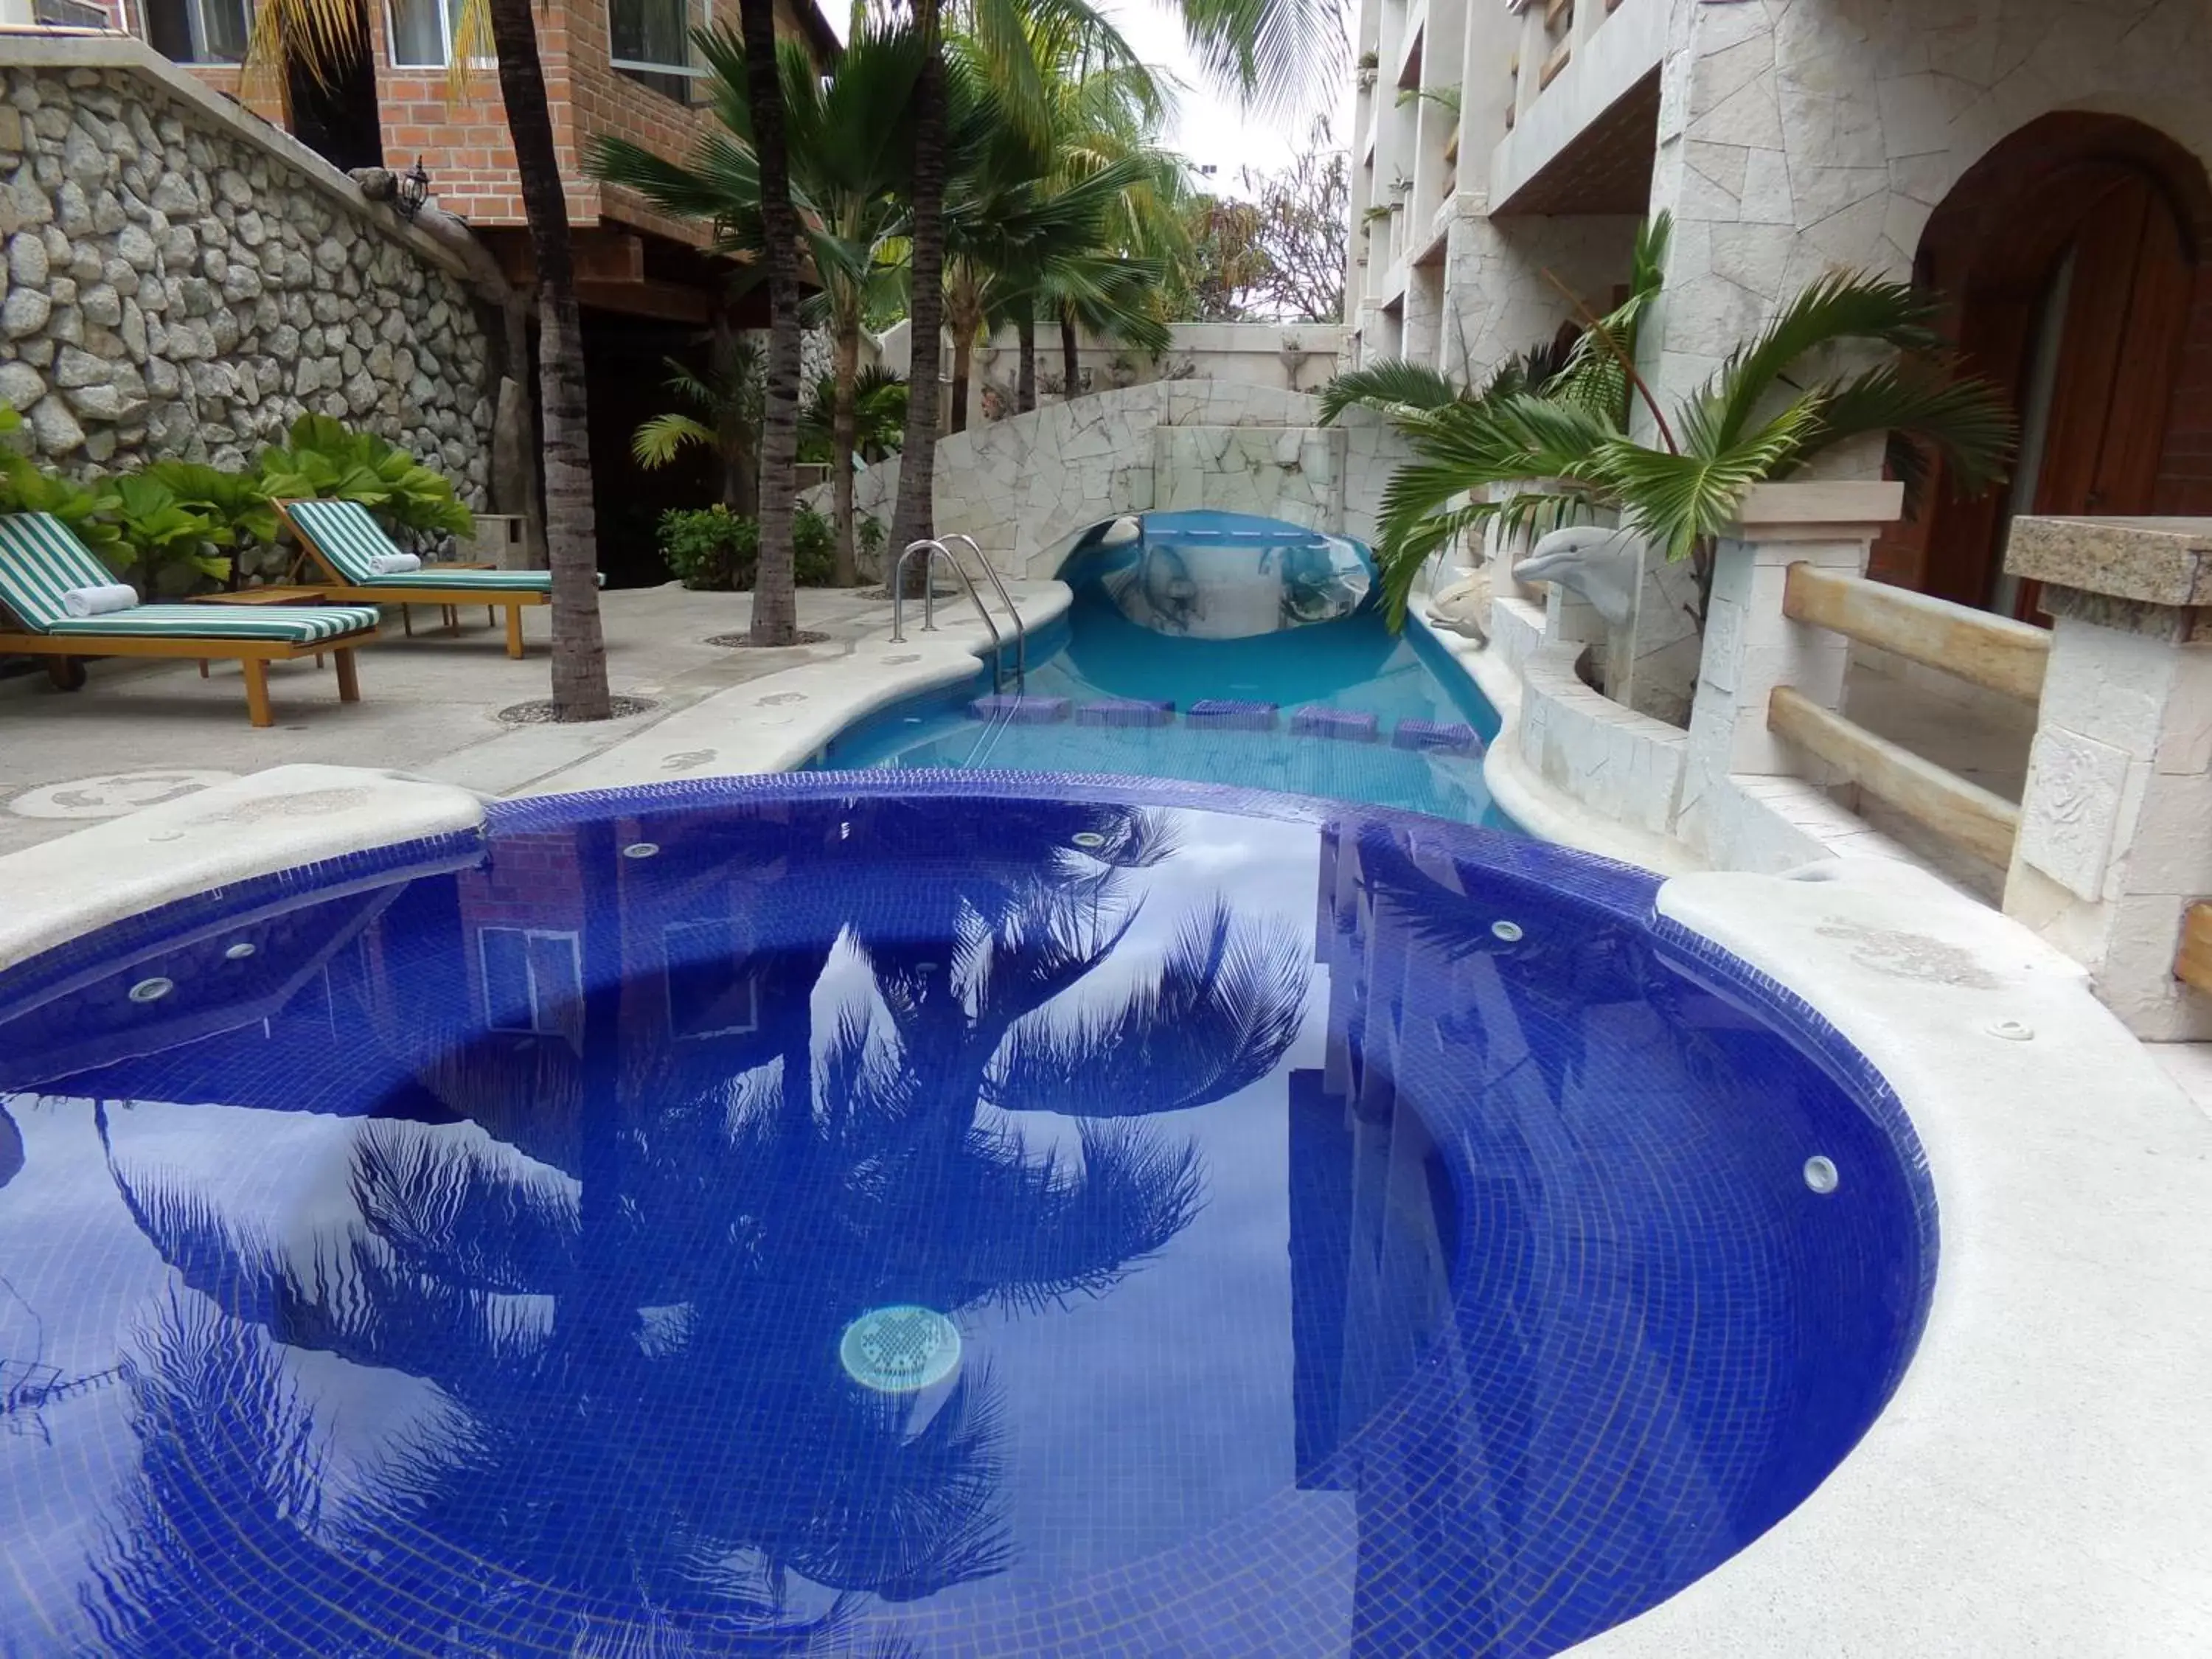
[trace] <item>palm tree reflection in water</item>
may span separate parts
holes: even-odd
[[[396,1650],[875,1654],[850,1628],[869,1597],[911,1601],[1009,1566],[999,1394],[981,1364],[919,1395],[872,1393],[839,1370],[838,1336],[859,1312],[886,1304],[1034,1313],[1110,1288],[1187,1227],[1204,1200],[1195,1147],[1137,1118],[1222,1100],[1273,1070],[1302,1024],[1309,969],[1304,939],[1213,908],[1188,918],[1155,963],[1125,975],[1101,974],[1138,917],[1137,872],[1175,854],[1164,822],[1131,809],[1006,803],[983,853],[951,855],[946,805],[852,802],[776,825],[734,821],[786,874],[775,892],[799,915],[773,960],[805,989],[749,1067],[730,1076],[641,1019],[623,986],[622,903],[650,909],[605,825],[575,831],[587,897],[581,1015],[507,1078],[538,1088],[550,1066],[580,1111],[573,1179],[497,1139],[404,1121],[371,1121],[355,1142],[347,1226],[291,1248],[156,1172],[134,1173],[99,1123],[116,1182],[138,1224],[188,1286],[143,1332],[128,1374],[141,1459],[127,1510],[96,1563],[85,1607],[113,1653],[367,1654]],[[434,1382],[440,1403],[344,1483],[328,1478],[326,1439],[287,1376],[279,1344]],[[726,841],[693,848],[665,825],[659,892],[731,865]],[[419,1066],[420,1081],[498,1090],[489,1044],[472,1064]],[[1040,1144],[1014,1114],[1073,1116],[1073,1143]],[[514,1099],[477,1121],[514,1122]]]

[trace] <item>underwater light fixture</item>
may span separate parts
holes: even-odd
[[[1494,937],[1505,943],[1514,943],[1524,939],[1524,931],[1520,925],[1509,920],[1500,920],[1492,923],[1491,931]]]
[[[1105,846],[1106,837],[1103,834],[1094,831],[1079,831],[1072,836],[1071,840],[1075,846],[1089,851]]]
[[[1818,1195],[1832,1194],[1839,1186],[1839,1172],[1834,1162],[1825,1156],[1815,1155],[1806,1161],[1803,1166],[1803,1178],[1808,1188]]]
[[[224,958],[230,961],[241,961],[252,957],[256,952],[256,946],[250,942],[240,941],[227,947],[223,953]]]
[[[173,981],[167,977],[154,976],[137,982],[131,986],[127,994],[131,1001],[142,1004],[153,1002],[167,995],[173,988]]]
[[[909,1393],[924,1389],[949,1377],[960,1364],[962,1343],[959,1330],[951,1319],[935,1310],[913,1304],[896,1304],[868,1310],[847,1326],[839,1342],[839,1358],[845,1370],[859,1384],[879,1393]]]
[[[657,854],[660,849],[657,844],[648,842],[640,842],[627,845],[622,850],[623,857],[636,860],[648,859]]]

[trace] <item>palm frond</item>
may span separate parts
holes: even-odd
[[[1983,379],[1954,377],[1943,365],[1910,358],[1863,372],[1828,390],[1820,407],[1818,429],[1804,442],[1804,457],[1864,434],[1888,432],[1904,441],[1892,449],[1893,464],[1907,485],[1907,516],[1917,509],[1925,468],[1919,459],[1922,447],[1942,456],[1951,483],[1960,495],[1975,494],[2002,480],[2017,444],[2017,426],[2002,392]]]
[[[1404,409],[1432,409],[1465,398],[1464,389],[1449,376],[1437,369],[1401,358],[1381,358],[1361,368],[1336,374],[1321,390],[1321,425],[1332,425],[1348,408],[1364,407],[1389,416]]]
[[[1875,280],[1854,272],[1831,273],[1814,282],[1778,313],[1759,333],[1729,356],[1708,390],[1717,403],[1716,436],[1719,447],[1734,447],[1795,365],[1816,350],[1849,342],[1870,342],[1907,352],[1931,352],[1942,344],[1932,325],[1941,306],[1936,297],[1906,283]]]
[[[633,433],[631,447],[634,459],[644,468],[655,469],[672,464],[684,450],[694,446],[712,447],[719,441],[714,430],[690,416],[672,411],[643,422]]]
[[[1621,438],[1602,447],[1593,468],[1620,502],[1623,521],[1670,560],[1686,558],[1699,541],[1717,535],[1731,523],[1751,487],[1786,472],[1800,461],[1805,443],[1819,430],[1820,396],[1802,395],[1750,434],[1728,441],[1717,404],[1694,405],[1685,411],[1682,453],[1654,450]]]

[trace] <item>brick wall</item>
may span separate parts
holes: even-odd
[[[572,221],[586,226],[607,217],[697,246],[706,239],[702,228],[656,214],[629,191],[605,189],[584,170],[584,150],[594,136],[624,138],[672,157],[683,158],[714,121],[708,112],[688,106],[611,67],[607,0],[552,0],[537,13],[540,54]],[[384,151],[387,166],[403,171],[422,156],[440,206],[479,228],[520,228],[526,222],[495,63],[476,63],[458,94],[443,69],[394,67],[391,59],[386,7],[377,3],[369,6]],[[227,65],[191,65],[193,74],[226,96],[240,96],[241,71]],[[281,104],[272,87],[258,88],[247,106],[282,125]],[[786,34],[806,34],[799,13],[787,0],[779,0],[778,23]],[[736,6],[726,0],[715,15],[735,25]],[[695,22],[706,20],[708,0],[691,0]]]

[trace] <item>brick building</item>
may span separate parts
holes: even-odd
[[[736,16],[726,0],[550,0],[536,9],[539,43],[571,217],[590,380],[603,566],[616,583],[665,579],[652,546],[651,523],[663,507],[716,498],[705,465],[641,474],[629,456],[628,437],[640,421],[665,410],[664,358],[697,358],[701,334],[720,314],[741,326],[765,325],[763,293],[732,294],[735,264],[705,252],[706,229],[657,214],[632,193],[587,177],[581,159],[593,137],[616,136],[680,159],[714,120],[693,90],[701,72],[688,40],[691,28]],[[381,166],[404,172],[421,159],[436,205],[466,222],[515,281],[528,281],[532,261],[495,64],[465,39],[463,0],[367,0],[362,54],[325,86],[295,67],[264,73],[242,70],[252,0],[112,0],[118,22],[216,88],[289,131],[343,169]],[[779,25],[827,65],[841,46],[817,0],[776,0]],[[456,92],[447,68],[456,49],[470,53],[470,73]]]

